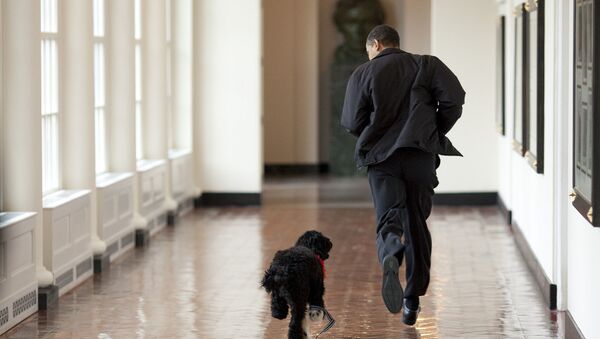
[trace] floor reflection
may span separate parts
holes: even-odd
[[[268,299],[258,284],[275,251],[290,247],[301,233],[309,229],[318,229],[333,240],[334,246],[327,262],[326,305],[336,321],[336,326],[320,338],[557,338],[562,336],[563,314],[549,312],[500,215],[494,208],[434,208],[430,223],[434,246],[431,283],[428,295],[422,299],[422,313],[415,327],[401,325],[400,315],[389,314],[380,298],[381,273],[375,254],[373,216],[368,189],[364,178],[338,181],[329,179],[316,181],[305,179],[272,181],[265,185],[264,206],[260,208],[229,208],[197,210],[180,220],[177,226],[166,229],[154,237],[146,249],[131,251],[105,272],[94,277],[60,299],[57,307],[33,316],[5,336],[13,338],[285,338],[288,321],[271,320]]]

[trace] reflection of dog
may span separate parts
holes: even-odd
[[[286,319],[289,307],[291,311],[291,318],[289,326],[288,339],[301,339],[309,336],[305,320],[305,313],[307,304],[324,308],[324,279],[325,273],[324,260],[328,259],[332,244],[330,240],[319,232],[315,231],[308,231],[299,238],[294,247],[276,253],[270,267],[266,272],[261,284],[272,297],[271,305],[272,317],[279,319]],[[309,316],[311,320],[316,321],[324,319],[322,311],[316,310],[309,310]]]

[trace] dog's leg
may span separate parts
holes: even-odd
[[[304,337],[303,338],[307,339],[311,339],[310,333],[310,329],[307,318],[305,316],[302,322],[302,325]]]
[[[275,291],[272,293],[271,306],[272,317],[278,319],[284,319],[287,317],[288,313],[288,306],[287,301],[276,292]]]
[[[289,326],[288,339],[306,339],[309,333],[305,331],[304,327],[304,323],[306,310],[306,298],[304,301],[290,302],[291,318]]]
[[[313,306],[317,306],[323,308],[325,308],[323,296],[325,291],[323,279],[312,282],[309,297],[309,304]],[[319,310],[309,310],[309,316],[310,320],[314,322],[318,322],[322,321],[324,316],[323,311]]]

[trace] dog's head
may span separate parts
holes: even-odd
[[[317,231],[312,230],[306,232],[301,236],[299,238],[296,243],[296,246],[303,246],[308,248],[321,257],[321,259],[325,260],[329,258],[329,252],[332,247],[332,243],[329,238]]]

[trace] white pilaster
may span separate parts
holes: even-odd
[[[108,67],[110,75],[109,80],[109,99],[108,103],[110,127],[108,131],[109,139],[109,166],[111,171],[134,173],[134,187],[139,187],[139,177],[137,173],[136,160],[135,91],[135,58],[134,35],[134,0],[110,0],[108,6],[109,10],[108,37]],[[134,189],[133,193],[134,211],[134,224],[136,229],[146,228],[147,220],[140,216],[139,190]]]
[[[53,283],[53,275],[43,265],[42,187],[41,106],[40,14],[40,0],[2,0],[3,49],[4,65],[4,123],[11,128],[5,128],[5,161],[4,166],[6,179],[4,189],[4,206],[6,210],[17,211],[29,211],[37,213],[35,231],[35,259],[38,283],[41,288]]]
[[[176,131],[174,138],[175,149],[192,149],[192,89],[193,67],[192,39],[193,5],[192,0],[172,0],[172,57],[173,61],[172,72],[172,96],[174,121],[173,125]]]
[[[166,96],[166,29],[165,0],[144,0],[142,4],[142,70],[143,78],[142,95],[144,102],[143,109],[143,137],[145,156],[150,159],[168,159],[168,145],[167,138],[168,129],[166,109],[167,105]],[[171,180],[166,180],[165,191],[165,209],[174,210],[177,206],[172,197]],[[167,166],[167,173],[166,178],[171,178],[170,171],[170,166]]]
[[[61,8],[62,12],[62,64],[64,65],[62,73],[62,95],[61,99],[63,110],[62,128],[63,148],[63,184],[65,189],[87,189],[91,191],[90,196],[91,228],[92,247],[94,255],[100,255],[106,250],[106,244],[98,237],[95,171],[95,138],[93,71],[93,41],[92,24],[93,20],[92,1],[68,0],[62,0]]]

